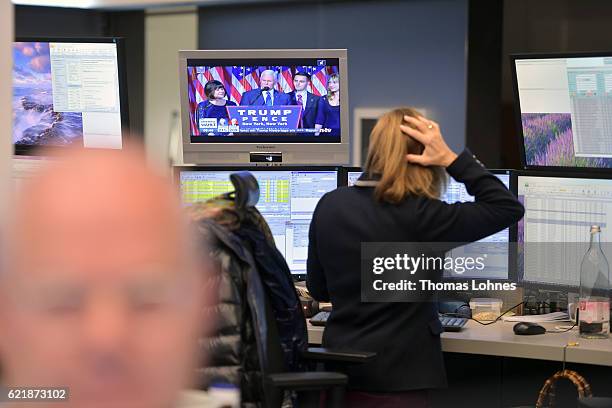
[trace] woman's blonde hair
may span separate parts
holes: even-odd
[[[365,167],[367,174],[380,176],[379,182],[375,189],[375,196],[377,200],[397,204],[409,195],[422,196],[430,198],[439,198],[442,191],[446,186],[447,178],[445,169],[439,166],[432,166],[428,167],[407,162],[406,154],[419,154],[423,152],[424,146],[413,138],[403,133],[400,128],[401,124],[411,126],[403,120],[403,116],[422,117],[420,113],[412,108],[402,107],[388,112],[379,119],[371,133],[369,147]]]
[[[332,80],[339,83],[339,75],[335,73],[329,76],[327,80],[326,89],[327,92],[326,97],[328,100],[332,98],[331,97],[332,94],[329,88],[329,84]]]

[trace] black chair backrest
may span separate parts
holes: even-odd
[[[286,372],[285,357],[282,347],[275,314],[271,302],[270,295],[265,289],[260,292],[267,293],[263,300],[263,304],[253,306],[262,310],[265,317],[263,322],[256,322],[256,340],[259,351],[262,376],[263,393],[265,400],[264,406],[273,408],[281,407],[284,397],[283,393],[277,388],[270,386],[266,380],[267,375]],[[249,171],[243,171],[230,174],[230,179],[236,191],[226,195],[234,201],[236,209],[240,211],[256,205],[259,199],[260,194],[258,182]],[[251,278],[256,281],[250,283],[253,287],[262,288],[264,283],[258,273]],[[265,330],[265,336],[259,333],[261,329]]]
[[[260,192],[258,183],[255,177],[249,171],[241,171],[230,174],[230,180],[234,187],[233,198],[237,210],[241,210],[250,207],[254,207],[258,203]]]

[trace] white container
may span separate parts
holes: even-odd
[[[492,321],[496,319],[501,315],[503,302],[501,299],[493,298],[472,298],[469,303],[472,313],[472,318],[479,321]]]

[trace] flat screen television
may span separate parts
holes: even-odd
[[[347,50],[334,50],[204,50],[179,52],[179,66],[181,114],[184,162],[194,164],[302,164],[328,164],[337,165],[349,163]]]

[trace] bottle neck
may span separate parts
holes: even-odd
[[[592,232],[590,235],[590,243],[589,248],[591,249],[596,248],[600,248],[600,232]]]

